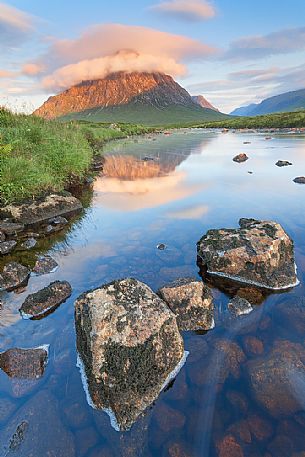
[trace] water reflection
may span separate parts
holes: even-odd
[[[145,168],[150,161],[158,165],[157,175],[99,177],[86,199],[93,202],[80,220],[74,222],[68,233],[58,234],[48,241],[44,241],[32,252],[20,253],[20,260],[33,267],[36,255],[48,251],[59,264],[58,270],[47,276],[30,278],[28,287],[19,294],[4,294],[0,298],[9,315],[0,314],[3,323],[6,318],[9,326],[1,328],[0,351],[15,347],[34,347],[50,343],[49,363],[43,378],[26,390],[17,389],[0,371],[0,442],[5,444],[21,421],[29,417],[39,436],[34,440],[36,455],[45,455],[54,448],[47,436],[57,437],[56,455],[87,457],[132,455],[142,457],[172,456],[215,457],[237,452],[239,456],[293,456],[305,452],[304,438],[305,430],[303,392],[304,388],[304,361],[296,359],[300,370],[290,372],[291,395],[295,395],[298,411],[277,418],[257,399],[249,379],[249,362],[271,363],[276,346],[289,362],[304,351],[304,305],[296,306],[304,295],[305,260],[304,215],[305,186],[297,186],[292,180],[303,173],[305,139],[302,135],[288,136],[275,135],[272,144],[259,134],[191,131],[125,141],[107,145],[107,152],[135,158]],[[82,292],[118,278],[132,276],[146,283],[155,290],[177,277],[198,275],[196,243],[209,228],[234,227],[241,216],[278,221],[294,240],[300,286],[282,294],[264,295],[251,314],[237,319],[228,319],[227,304],[235,289],[224,284],[211,283],[216,306],[216,328],[206,334],[184,333],[185,347],[190,353],[187,362],[170,389],[162,393],[151,410],[126,434],[116,433],[111,427],[107,416],[90,408],[87,404],[76,363],[74,319],[74,300]],[[73,296],[45,320],[33,322],[20,320],[17,310],[27,295],[58,279],[69,281],[73,288]],[[249,157],[247,164],[234,164],[231,158],[244,151]],[[25,440],[25,447],[19,446],[19,455],[28,456],[31,442]],[[294,166],[282,168],[275,167],[276,160],[289,160]],[[161,252],[155,248],[160,243],[166,243],[167,249]],[[40,409],[48,420],[47,426],[38,426],[40,422],[45,425]],[[2,413],[5,403],[8,414]]]

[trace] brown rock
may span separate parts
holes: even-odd
[[[242,448],[233,435],[226,435],[218,444],[217,442],[218,453],[218,457],[244,457],[244,454]]]
[[[259,289],[255,288],[247,287],[243,287],[245,288],[240,288],[237,292],[237,296],[238,296],[245,299],[250,303],[253,305],[257,305],[261,304],[264,300],[264,297],[262,293]]]
[[[2,273],[0,275],[0,291],[11,291],[19,287],[27,284],[30,274],[30,270],[26,267],[16,262],[11,262],[4,266]]]
[[[233,161],[238,163],[242,163],[247,161],[249,159],[247,155],[244,153],[242,153],[238,155],[233,158]]]
[[[259,339],[255,337],[251,336],[245,336],[243,340],[243,344],[245,352],[249,355],[253,356],[254,355],[261,355],[264,351],[264,347],[263,342]]]
[[[177,317],[178,327],[182,330],[199,330],[201,329],[208,330],[214,327],[214,307],[212,294],[209,288],[202,283],[204,282],[189,278],[177,280],[161,288],[157,293],[168,305]]]
[[[44,371],[47,361],[48,353],[47,349],[43,348],[27,349],[17,349],[19,348],[10,349],[4,352],[0,353],[0,367],[8,376],[12,378],[31,379],[35,379],[39,378],[43,375]]]
[[[305,348],[300,344],[294,343],[287,341],[278,340],[274,344],[273,348],[265,355],[250,361],[246,364],[248,379],[254,396],[257,402],[267,410],[272,416],[277,417],[292,415],[302,409],[303,405],[303,379],[305,367]]]
[[[212,275],[228,278],[234,281],[250,284],[269,289],[285,289],[298,285],[294,256],[293,242],[278,223],[267,221],[259,221],[252,219],[241,219],[239,223],[240,229],[231,229],[209,230],[197,244],[197,248],[199,263]]]
[[[77,348],[87,377],[88,387],[92,401],[97,408],[111,410],[117,422],[116,426],[122,430],[129,429],[139,416],[157,397],[173,371],[179,369],[184,360],[184,351],[183,342],[178,329],[175,316],[166,305],[148,286],[134,279],[125,279],[110,283],[80,296],[75,304],[75,314],[77,337]]]
[[[22,305],[20,309],[22,316],[27,318],[34,319],[39,319],[54,311],[58,306],[64,302],[70,297],[72,293],[72,289],[70,284],[66,281],[55,281],[48,286],[41,290],[35,293],[28,296]]]

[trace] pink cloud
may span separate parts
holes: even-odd
[[[23,40],[33,31],[34,18],[30,15],[18,9],[4,3],[0,2],[0,48],[6,49],[8,47],[15,46],[18,44],[22,44]]]
[[[85,80],[102,78],[115,71],[146,71],[150,72],[157,71],[166,73],[176,76],[185,74],[187,61],[197,58],[207,57],[217,52],[215,48],[184,36],[172,34],[149,28],[138,26],[131,26],[116,24],[107,24],[90,27],[76,40],[54,40],[47,54],[34,64],[45,67],[43,86],[49,90],[60,90]]]
[[[216,11],[213,5],[209,2],[205,0],[172,0],[170,1],[162,2],[159,4],[152,6],[150,9],[156,12],[181,19],[191,21],[200,21],[213,18],[216,14]]]
[[[28,63],[22,66],[22,74],[29,76],[34,76],[39,74],[43,72],[44,67],[45,66],[34,63]]]

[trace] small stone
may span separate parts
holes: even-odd
[[[0,255],[6,255],[12,252],[15,248],[17,244],[17,242],[13,240],[9,241],[5,241],[0,243]]]
[[[41,348],[27,349],[20,349],[18,348],[10,349],[4,352],[0,353],[0,367],[10,378],[29,379],[37,379],[43,376],[44,370],[47,362],[48,350],[42,347]]]
[[[244,153],[242,153],[238,155],[233,158],[233,161],[238,163],[242,163],[247,161],[248,160],[248,156]]]
[[[186,278],[184,279],[180,279],[162,287],[157,293],[167,304],[177,317],[178,327],[182,330],[198,330],[202,329],[207,330],[214,328],[214,306],[212,293],[208,287],[204,285],[202,281],[198,281],[191,278]]]
[[[289,166],[294,165],[290,162],[285,160],[278,160],[276,164],[276,166],[281,167]]]
[[[30,270],[26,267],[16,262],[11,262],[4,266],[2,273],[0,275],[0,291],[11,291],[19,287],[27,284],[30,274]]]
[[[246,299],[236,296],[234,298],[230,300],[228,304],[228,308],[232,315],[236,317],[239,316],[249,314],[253,309],[251,305]]]
[[[25,225],[17,223],[2,221],[0,221],[0,231],[4,234],[9,236],[18,234],[18,233],[23,231],[25,227],[23,226]]]
[[[29,250],[33,248],[37,245],[37,240],[34,238],[29,238],[21,244],[21,247],[24,249]]]
[[[305,184],[305,177],[301,176],[303,177],[296,177],[293,181],[298,184]]]
[[[20,309],[22,316],[27,318],[34,319],[39,319],[54,311],[58,306],[66,301],[70,297],[72,293],[72,289],[70,284],[66,281],[55,281],[48,286],[35,293],[28,296],[22,305]]]
[[[254,356],[263,354],[264,350],[264,348],[263,344],[261,340],[253,336],[246,336],[243,340],[243,345],[246,353],[250,355],[250,356]]]
[[[217,442],[218,453],[218,457],[244,457],[244,454],[242,448],[233,435],[226,435],[218,444]]]
[[[157,247],[158,250],[162,250],[162,251],[166,249],[166,245],[162,243],[160,244],[158,244]]]
[[[23,441],[26,433],[28,429],[29,423],[26,421],[22,421],[17,427],[15,432],[11,438],[10,440],[9,447],[9,454],[11,450],[13,452],[15,451],[19,448]]]

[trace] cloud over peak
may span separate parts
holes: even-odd
[[[122,71],[130,72],[137,71],[160,72],[167,73],[173,76],[180,76],[186,73],[186,62],[192,59],[207,57],[215,53],[216,49],[201,42],[184,36],[164,32],[150,28],[117,24],[103,24],[88,28],[79,38],[73,40],[54,40],[47,53],[39,60],[26,65],[25,72],[28,74],[42,68],[43,85],[47,90],[56,91],[65,89],[84,80],[102,78],[113,72]]]
[[[188,21],[197,22],[212,18],[216,15],[216,11],[213,5],[209,1],[203,0],[170,0],[154,5],[149,8],[154,12],[179,19]]]

